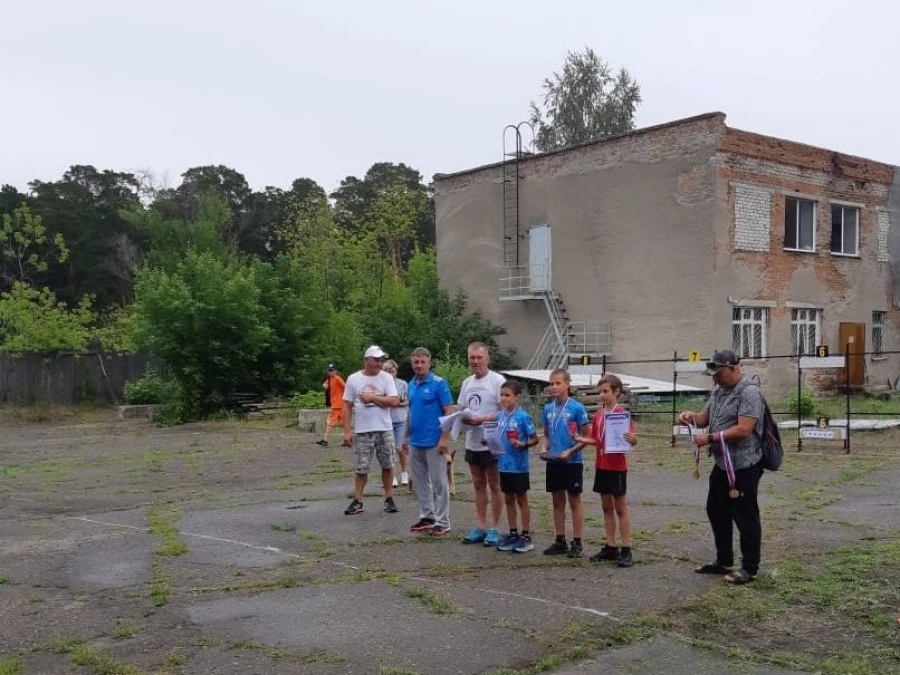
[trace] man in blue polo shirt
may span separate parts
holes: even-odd
[[[409,416],[402,445],[404,450],[408,452],[411,476],[419,504],[419,520],[409,528],[413,532],[428,533],[432,536],[441,537],[450,530],[449,515],[449,491],[445,455],[449,452],[448,443],[449,432],[441,432],[439,417],[451,413],[453,409],[451,392],[447,381],[431,372],[431,355],[428,349],[420,346],[411,352],[411,363],[415,376],[409,383],[408,394]]]

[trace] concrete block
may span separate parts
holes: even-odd
[[[161,406],[155,405],[122,405],[117,407],[118,420],[137,419],[152,419],[155,411]]]
[[[302,409],[298,411],[298,427],[301,432],[311,433],[324,432],[329,412],[327,409]]]

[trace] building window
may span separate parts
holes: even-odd
[[[815,237],[816,205],[813,201],[791,197],[785,197],[785,231],[784,248],[789,250],[808,251],[815,251]]]
[[[836,254],[854,256],[859,255],[859,208],[855,207],[836,205],[832,205],[831,253]]]
[[[733,349],[740,358],[762,358],[767,356],[767,334],[768,310],[763,308],[734,307],[733,312]]]
[[[873,356],[883,356],[884,325],[885,317],[885,312],[881,311],[876,311],[872,313],[871,339]]]
[[[793,309],[791,316],[791,326],[793,350],[793,355],[815,355],[821,332],[821,311],[817,309]]]

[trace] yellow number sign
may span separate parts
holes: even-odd
[[[688,351],[688,362],[697,363],[701,361],[701,356],[700,351],[694,350]]]

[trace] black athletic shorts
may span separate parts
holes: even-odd
[[[595,474],[593,491],[602,494],[608,494],[614,496],[622,496],[626,494],[627,490],[627,471],[614,471],[597,469]]]
[[[582,493],[583,489],[583,463],[552,462],[554,461],[547,462],[546,473],[546,491],[549,492],[565,491],[572,495],[577,495]]]
[[[497,458],[488,450],[476,452],[466,448],[465,456],[465,460],[468,464],[488,469],[496,465],[497,463]]]
[[[530,489],[530,477],[528,473],[500,472],[500,481],[501,491],[505,494],[512,494],[519,495],[526,494]]]

